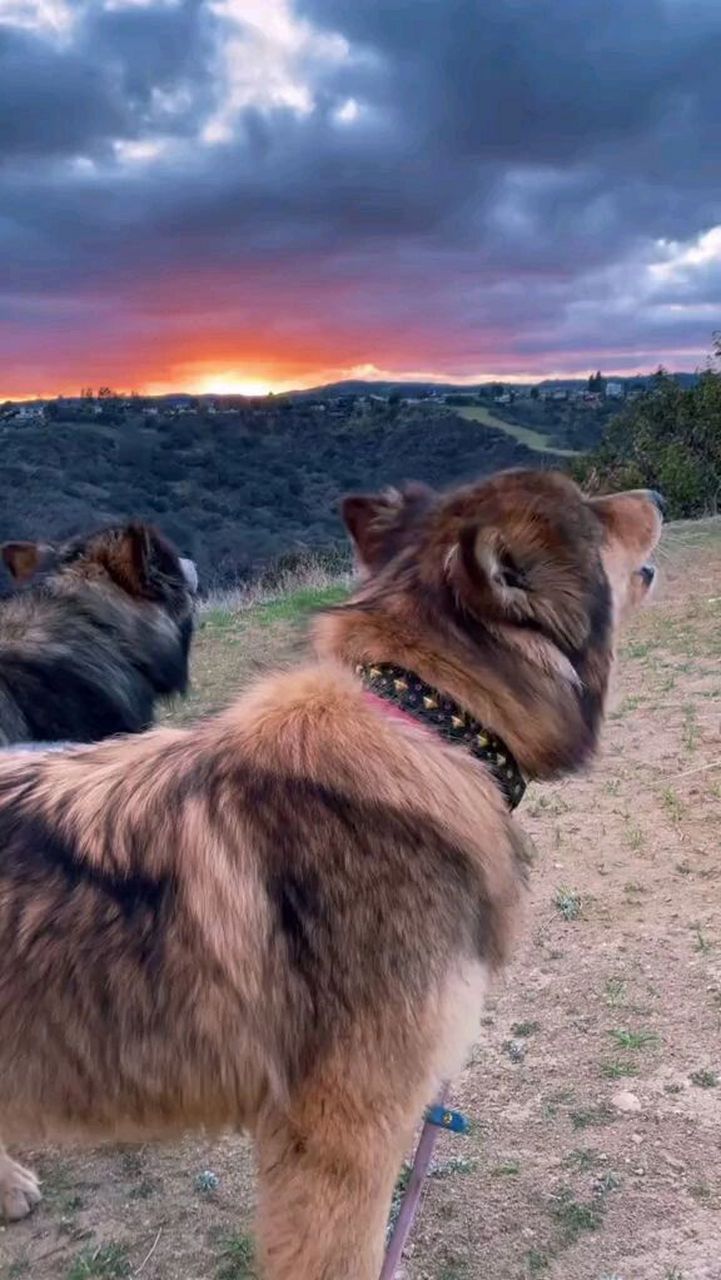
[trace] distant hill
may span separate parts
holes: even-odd
[[[206,585],[227,583],[260,571],[273,562],[309,551],[329,551],[346,545],[336,510],[341,493],[417,479],[443,486],[512,465],[547,465],[553,455],[540,455],[496,427],[466,420],[451,409],[431,402],[400,404],[351,397],[336,404],[318,404],[288,397],[242,404],[234,410],[210,412],[204,403],[176,396],[175,405],[150,402],[52,403],[48,408],[49,417],[0,416],[0,539],[63,536],[130,515],[155,520],[197,563]]]

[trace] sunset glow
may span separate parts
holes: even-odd
[[[721,10],[669,0],[650,22],[643,0],[610,0],[611,8],[553,0],[546,6],[458,5],[458,21],[449,21],[448,0],[424,1],[411,30],[395,20],[396,6],[343,0],[11,0],[0,8],[0,399],[75,394],[83,384],[152,393],[173,391],[258,395],[362,376],[465,383],[607,373],[698,367],[721,320],[721,200],[715,155],[718,104],[714,98]],[[623,58],[613,41],[623,30]]]

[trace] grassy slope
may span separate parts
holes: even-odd
[[[483,406],[457,407],[454,411],[468,420],[501,430],[522,444],[540,453],[569,457],[578,455],[578,451],[560,448],[552,444],[549,436],[534,430],[520,425],[507,422]]]

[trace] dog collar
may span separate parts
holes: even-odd
[[[442,737],[455,744],[464,746],[474,757],[487,765],[502,791],[511,810],[517,807],[525,793],[526,783],[517,762],[503,741],[483,726],[453,700],[422,680],[415,674],[401,667],[390,664],[358,664],[356,673],[370,692],[437,731]]]

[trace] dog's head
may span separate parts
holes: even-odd
[[[661,499],[647,490],[588,499],[568,477],[556,472],[510,471],[443,496],[419,489],[345,499],[343,514],[369,585],[391,598],[395,592],[423,623],[426,636],[433,630],[439,643],[439,654],[464,651],[466,663],[472,653],[509,688],[527,705],[527,716],[540,715],[542,702],[571,693],[588,731],[572,748],[574,764],[587,756],[594,744],[605,697],[618,623],[648,596],[655,576],[650,560],[662,529]]]
[[[0,549],[3,561],[16,584],[23,585],[35,580],[55,580],[59,585],[90,584],[102,585],[120,590],[133,599],[161,604],[172,613],[181,615],[187,612],[198,587],[197,571],[193,561],[181,558],[170,542],[155,527],[142,523],[131,524],[109,527],[94,533],[59,543],[20,541],[4,543]]]

